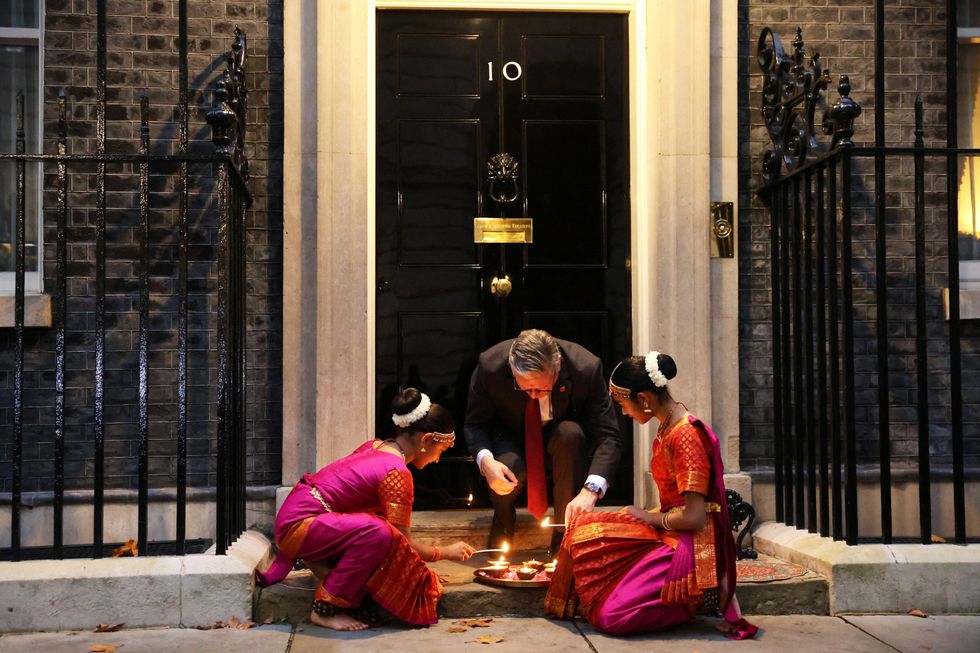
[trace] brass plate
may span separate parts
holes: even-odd
[[[505,587],[518,588],[543,588],[550,586],[550,580],[522,580],[498,579],[485,574],[482,569],[476,569],[474,573],[475,580],[483,584]]]
[[[528,218],[496,218],[476,217],[474,221],[474,243],[481,244],[501,243],[508,244],[533,244],[533,220]]]

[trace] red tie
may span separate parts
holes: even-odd
[[[526,472],[528,503],[528,510],[536,519],[540,520],[546,512],[548,507],[544,463],[542,425],[539,401],[534,398],[527,400],[525,414],[525,438]]]

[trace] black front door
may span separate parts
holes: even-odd
[[[391,430],[389,402],[398,386],[418,386],[454,412],[460,432],[456,447],[437,465],[416,476],[417,507],[462,507],[471,493],[479,506],[486,495],[461,436],[468,381],[480,351],[527,328],[541,328],[587,347],[602,359],[606,370],[630,351],[629,221],[626,16],[612,14],[380,11],[378,15],[377,88],[377,372],[379,434]],[[533,244],[474,244],[474,217],[523,217],[533,219]],[[487,176],[487,159],[502,152],[512,155],[519,165],[516,188],[500,183],[492,194]],[[606,501],[627,503],[632,497],[631,427],[624,423],[626,444],[619,479]],[[510,294],[492,292],[494,279],[510,281]]]

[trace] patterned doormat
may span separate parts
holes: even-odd
[[[759,583],[783,580],[807,574],[807,569],[798,565],[772,560],[738,560],[736,564],[737,576],[737,583]]]

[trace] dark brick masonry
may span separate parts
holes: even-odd
[[[192,152],[211,152],[210,130],[204,119],[236,25],[248,34],[248,150],[254,204],[247,219],[248,375],[247,480],[252,485],[279,484],[281,464],[282,202],[283,46],[281,1],[188,1],[190,135]],[[174,153],[178,146],[178,24],[176,0],[111,0],[108,4],[107,149],[110,153],[135,152],[139,144],[139,95],[145,90],[150,100],[150,136],[152,153]],[[109,488],[136,488],[138,412],[137,387],[139,241],[138,236],[138,171],[134,166],[109,165],[107,183],[106,481]],[[76,165],[69,169],[68,331],[65,489],[92,488],[94,422],[95,166]],[[173,486],[176,474],[177,214],[179,186],[175,168],[153,167],[150,182],[150,417],[149,470],[151,487]],[[216,351],[214,262],[217,255],[215,170],[192,167],[190,194],[188,483],[197,486],[214,485]],[[44,151],[56,152],[58,91],[67,90],[70,116],[69,152],[95,153],[96,3],[84,0],[46,0],[44,54]],[[29,328],[26,335],[23,490],[52,490],[54,470],[54,330]],[[10,491],[13,411],[13,329],[0,331],[0,491]],[[55,292],[56,168],[45,169],[45,291]]]
[[[819,52],[834,76],[849,74],[853,96],[865,110],[856,123],[855,145],[874,145],[874,4],[872,0],[741,0],[739,4],[739,262],[741,465],[748,471],[773,467],[772,427],[769,217],[755,193],[761,182],[761,154],[770,142],[760,113],[761,76],[755,58],[757,37],[764,26],[770,26],[782,37],[784,48],[790,53],[796,26],[802,27],[808,53]],[[925,145],[946,145],[945,2],[941,0],[898,0],[886,2],[885,116],[887,144],[911,146],[913,142],[915,95],[924,98]],[[887,170],[886,199],[889,302],[889,337],[891,454],[896,472],[913,467],[917,449],[914,296],[914,243],[912,159],[890,161]],[[878,461],[877,382],[874,299],[874,173],[871,159],[856,165],[854,204],[856,404],[859,464]],[[931,450],[935,470],[949,469],[951,458],[948,343],[941,294],[946,284],[946,173],[938,160],[926,164],[927,311],[929,318],[929,362]],[[980,458],[980,323],[965,320],[962,324],[963,397],[966,466],[978,466]],[[838,97],[834,87],[831,102]]]

